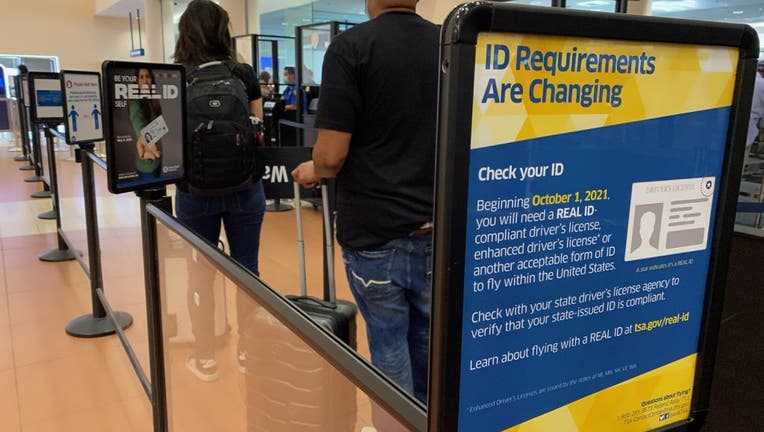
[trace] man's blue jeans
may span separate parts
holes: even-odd
[[[431,233],[393,240],[374,250],[354,251],[343,248],[343,258],[350,287],[366,324],[372,364],[407,391],[424,402],[427,396],[432,240]]]
[[[176,195],[176,214],[179,220],[213,245],[217,246],[221,228],[221,221],[225,226],[231,257],[253,273],[259,275],[258,256],[261,228],[265,211],[265,198],[262,182],[259,181],[249,189],[232,194],[216,197],[196,197],[179,190]],[[196,265],[189,257],[188,284],[188,305],[196,348],[196,358],[213,359],[215,342],[214,325],[215,308],[213,287],[214,283],[214,273],[204,266]],[[243,319],[247,312],[242,310],[244,302],[237,298],[237,316]]]

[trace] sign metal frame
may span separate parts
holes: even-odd
[[[454,10],[445,21],[441,34],[441,66],[438,125],[438,144],[436,169],[435,230],[433,241],[433,272],[428,431],[453,432],[458,431],[464,287],[468,194],[476,49],[478,34],[488,32],[575,37],[620,41],[653,42],[738,48],[740,53],[721,177],[717,185],[719,192],[716,218],[712,221],[713,237],[709,239],[710,256],[701,326],[695,379],[689,419],[671,424],[659,430],[698,431],[703,424],[708,411],[734,221],[736,204],[758,55],[758,37],[751,27],[739,25],[543,8],[480,1],[463,5]]]
[[[60,73],[61,79],[61,85],[63,93],[62,97],[65,117],[63,122],[67,125],[65,134],[67,144],[72,145],[84,145],[104,141],[105,136],[104,129],[104,110],[101,74],[97,72],[87,71],[64,70]],[[80,75],[97,76],[98,88],[99,104],[101,108],[101,134],[100,138],[84,140],[79,140],[73,141],[71,137],[71,132],[69,126],[69,121],[66,115],[66,108],[70,103],[67,98],[66,84],[67,78],[67,74],[74,75]]]
[[[103,89],[102,96],[105,103],[102,108],[104,128],[104,135],[106,143],[107,157],[111,169],[107,170],[107,184],[110,192],[116,194],[134,191],[140,191],[163,186],[180,182],[186,179],[189,162],[189,157],[187,149],[187,113],[185,84],[186,86],[186,71],[182,65],[176,64],[112,61],[104,61],[102,65],[102,81]],[[109,73],[115,69],[138,69],[144,68],[153,70],[157,69],[178,72],[180,79],[179,98],[181,123],[182,167],[183,175],[180,177],[160,179],[150,183],[125,187],[120,185],[117,178],[118,174],[115,161],[117,143],[113,134],[112,122],[114,117],[114,102],[115,98],[114,83]]]
[[[60,74],[52,72],[29,72],[27,80],[28,80],[29,95],[25,95],[25,100],[27,100],[31,115],[31,122],[38,124],[59,124],[64,121],[63,89],[58,89],[62,94],[61,116],[56,117],[41,116],[38,111],[37,102],[37,98],[35,84],[35,80],[54,80],[60,83]]]

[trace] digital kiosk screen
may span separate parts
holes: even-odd
[[[184,178],[185,100],[185,76],[182,66],[138,63],[105,62],[103,69],[108,114],[107,129],[107,154],[109,162],[109,190],[115,194],[178,181]]]
[[[48,122],[61,120],[64,116],[63,109],[61,83],[59,73],[30,72],[29,75],[30,88],[29,86],[29,95],[32,119],[35,122]]]

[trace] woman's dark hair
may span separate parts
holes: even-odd
[[[190,67],[194,67],[211,61],[232,59],[234,55],[229,27],[230,21],[228,13],[221,7],[210,0],[192,0],[182,15],[179,24],[179,36],[174,55],[175,62]]]

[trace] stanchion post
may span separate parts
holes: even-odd
[[[38,218],[45,220],[57,220],[57,228],[60,229],[61,225],[58,216],[59,203],[57,177],[56,160],[54,139],[54,135],[50,132],[50,128],[55,126],[49,125],[43,125],[41,130],[45,133],[46,149],[48,160],[48,174],[49,179],[46,183],[43,176],[43,180],[44,190],[32,194],[41,197],[46,191],[48,196],[52,198],[52,210],[38,214]],[[41,172],[44,172],[44,167],[40,166]],[[42,158],[40,158],[40,163],[42,166]],[[40,147],[40,153],[42,152]]]
[[[28,142],[28,138],[24,114],[25,107],[22,99],[18,98],[16,100],[16,105],[18,118],[19,136],[20,141],[19,143],[21,148],[22,154],[15,157],[13,161],[29,161]],[[28,170],[33,168],[30,164]],[[18,83],[17,86],[18,89]]]
[[[29,126],[26,107],[24,102],[22,99],[18,99],[19,123],[22,151],[28,164],[18,168],[23,171],[29,171],[34,170],[34,165],[32,162],[32,157],[30,153]]]
[[[34,175],[24,179],[25,182],[44,182],[43,173],[43,168],[41,162],[41,152],[39,134],[39,126],[34,124],[33,123],[32,128],[32,141],[31,151],[34,169]]]
[[[288,204],[282,204],[280,198],[275,198],[271,204],[266,204],[266,211],[271,212],[283,212],[288,211],[293,209],[294,207]]]
[[[53,135],[49,128],[51,126],[45,126],[44,131],[48,145],[49,159],[49,169],[52,197],[52,204],[53,206],[52,215],[56,222],[58,244],[58,248],[40,254],[38,257],[41,261],[54,262],[68,261],[76,258],[75,252],[68,247],[60,232],[62,228],[59,207],[59,200],[57,190],[55,155],[53,152],[52,156]],[[46,214],[44,212],[40,217]]]
[[[116,328],[112,320],[108,317],[105,309],[98,296],[97,290],[103,287],[100,247],[93,168],[93,163],[89,156],[93,149],[93,144],[89,145],[81,145],[77,152],[77,159],[81,164],[88,249],[88,264],[90,276],[91,299],[93,312],[71,320],[66,327],[66,332],[70,335],[83,338],[92,338],[110,335],[116,332]],[[132,325],[133,319],[131,315],[125,312],[114,311],[113,315],[120,328],[126,329]]]
[[[168,426],[162,327],[162,312],[159,277],[159,264],[156,220],[145,208],[150,204],[171,211],[171,203],[170,198],[166,196],[166,187],[162,186],[136,192],[140,199],[144,271],[150,359],[151,369],[152,403],[154,427],[154,432],[165,432]]]
[[[33,125],[33,129],[30,152],[30,161],[32,169],[35,171],[35,175],[25,178],[24,182],[42,182],[44,188],[29,195],[34,198],[50,198],[54,195],[49,185],[45,181],[43,175],[42,157],[41,148],[39,137],[39,130],[37,125]],[[42,219],[53,219],[53,217],[48,217]]]

